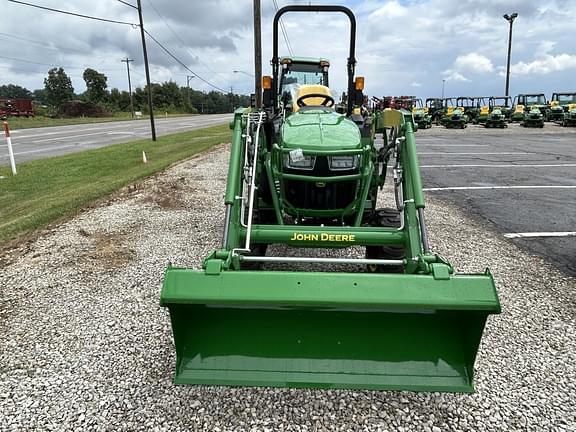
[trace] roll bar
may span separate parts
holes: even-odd
[[[351,23],[350,34],[350,45],[349,56],[347,62],[348,84],[348,97],[347,116],[352,113],[354,101],[353,96],[355,90],[354,79],[355,63],[356,65],[355,52],[356,20],[354,15],[351,10],[343,6],[321,5],[289,5],[278,10],[274,18],[273,25],[273,56],[272,60],[273,72],[273,81],[272,85],[273,89],[272,96],[273,104],[275,111],[278,103],[278,91],[279,67],[280,59],[278,55],[278,33],[279,21],[282,15],[288,12],[341,12],[347,15]]]

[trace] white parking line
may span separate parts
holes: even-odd
[[[430,147],[487,147],[491,145],[487,144],[431,144],[419,143],[418,146],[419,147],[425,146]]]
[[[527,185],[525,186],[471,186],[449,187],[443,187],[423,188],[423,191],[434,191],[457,190],[486,190],[509,189],[576,189],[576,185],[553,185],[549,186],[535,185]]]
[[[418,152],[419,155],[507,155],[532,154],[527,152]]]
[[[538,232],[516,233],[508,233],[504,234],[504,237],[509,238],[531,238],[554,237],[572,237],[576,236],[576,231],[571,232]]]
[[[458,164],[454,165],[421,165],[421,168],[529,168],[540,168],[563,167],[576,167],[576,164]]]

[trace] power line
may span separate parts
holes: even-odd
[[[198,78],[205,83],[221,92],[226,93],[226,91],[219,87],[211,83],[202,77],[192,70],[171,52],[161,43],[155,38],[147,31],[145,29],[145,33],[163,50],[172,58],[179,64],[188,71],[193,74]]]
[[[81,14],[50,8],[29,3],[18,0],[7,0],[11,2],[50,11],[75,16],[95,20],[120,24],[129,25],[133,27],[141,27],[137,24],[122,21],[112,20]],[[143,31],[171,57],[178,63],[201,80],[210,86],[226,94],[226,91],[211,83],[189,68],[146,30]],[[2,58],[30,63],[41,64],[36,62],[0,56]],[[52,66],[54,65],[43,64],[44,65]],[[122,0],[121,3],[125,3]],[[67,68],[73,68],[72,66]]]
[[[139,9],[137,7],[125,1],[121,0],[116,0],[119,2],[135,9]]]
[[[169,24],[166,19],[162,16],[154,5],[151,0],[147,0],[148,3],[154,11],[162,20],[166,26],[178,40],[183,48],[185,48],[188,53],[192,58],[196,59],[212,73],[219,74],[213,70],[196,55],[192,52],[190,50],[180,36],[173,29]]]
[[[283,22],[282,18],[280,18],[279,22],[281,31],[284,39],[285,43],[290,55],[293,56],[293,53],[286,29]],[[278,0],[273,0],[273,3],[276,10],[277,13],[279,9],[279,7],[277,1]]]
[[[129,25],[134,27],[138,27],[138,24],[121,21],[97,17],[81,14],[71,12],[42,6],[21,1],[17,0],[7,0],[10,2],[24,5],[36,8],[53,12],[75,16],[88,19],[118,24]]]

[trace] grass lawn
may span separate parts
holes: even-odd
[[[159,137],[156,143],[149,140],[141,140],[53,158],[37,160],[17,165],[18,175],[12,176],[9,166],[0,167],[0,176],[5,176],[0,181],[0,245],[30,233],[52,222],[72,215],[86,205],[117,190],[126,185],[162,170],[178,161],[188,158],[215,145],[230,141],[231,132],[227,125],[213,127]],[[148,163],[142,163],[142,151],[146,152]]]
[[[108,122],[132,120],[131,114],[129,113],[117,113],[116,115],[109,117],[89,117],[67,118],[51,118],[42,116],[38,116],[33,118],[17,117],[11,117],[7,120],[12,130],[33,128],[55,126],[59,126],[80,124],[101,123]],[[165,113],[155,112],[155,118],[166,118]],[[175,117],[188,115],[192,114],[168,114],[168,117]],[[147,121],[149,117],[147,115],[140,118],[141,121]]]

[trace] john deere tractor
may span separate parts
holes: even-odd
[[[511,114],[511,98],[507,96],[502,96],[500,97],[490,97],[489,102],[490,111],[487,119],[484,125],[487,128],[508,128],[508,123],[509,117]]]
[[[489,98],[484,98],[484,97],[480,99],[478,113],[474,120],[474,124],[485,124],[489,117],[490,111]]]
[[[445,109],[444,99],[438,98],[427,98],[425,102],[425,106],[428,110],[428,113],[431,117],[431,121],[437,125],[439,125]]]
[[[543,93],[537,93],[533,94],[520,94],[515,97],[515,106],[522,106],[524,110],[524,113],[532,111],[535,108],[541,112],[543,121],[547,120],[546,116],[548,112],[549,106]]]
[[[576,93],[553,93],[552,97],[550,101],[550,106],[548,110],[547,115],[548,120],[560,123],[563,123],[565,117],[565,113],[569,111],[568,108],[570,104],[576,104]]]
[[[412,113],[414,121],[418,126],[419,129],[426,129],[431,128],[432,124],[432,118],[429,112],[428,107],[424,106],[421,99],[416,99],[414,105],[412,109]]]
[[[474,363],[486,319],[500,309],[491,273],[456,274],[450,264],[430,249],[424,213],[424,201],[411,112],[384,108],[371,115],[362,115],[364,79],[355,76],[355,17],[346,6],[285,6],[274,15],[272,76],[263,78],[263,107],[235,110],[223,216],[222,244],[205,258],[201,269],[167,267],[160,302],[170,311],[176,355],[175,383],[187,384],[378,389],[472,392]],[[347,65],[347,105],[342,115],[334,110],[332,91],[323,83],[309,83],[317,71],[296,71],[297,63],[283,62],[278,53],[278,24],[284,13],[339,12],[349,17],[351,35]],[[396,204],[394,208],[381,208],[377,198],[391,167],[394,174],[390,192]],[[288,76],[298,76],[289,97],[284,95]],[[377,146],[373,134],[382,134]]]
[[[443,115],[440,121],[443,126],[447,128],[458,128],[463,129],[467,127],[468,117],[464,113],[464,108],[459,106],[454,106],[454,98],[446,98],[444,102],[445,110]]]
[[[566,106],[564,114],[564,117],[562,121],[562,126],[576,126],[576,103],[571,103]]]
[[[525,127],[535,127],[544,128],[544,116],[541,111],[537,106],[533,106],[533,107],[525,109],[524,118],[521,125]]]

